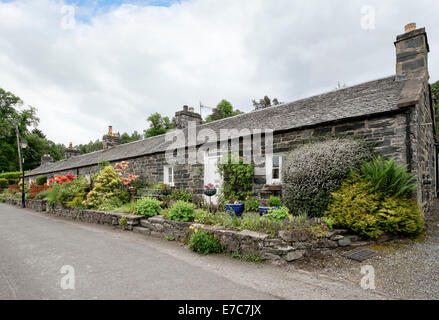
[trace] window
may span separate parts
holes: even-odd
[[[167,184],[171,186],[174,186],[174,167],[170,166],[164,166],[164,184]]]
[[[282,156],[280,155],[273,155],[271,156],[267,156],[266,161],[266,172],[267,184],[277,184],[281,183],[281,174],[282,160]]]

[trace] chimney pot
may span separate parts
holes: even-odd
[[[183,106],[183,111],[188,111],[188,106],[186,105]]]
[[[108,129],[108,135],[111,136],[112,136],[112,126],[109,126]]]
[[[405,28],[405,33],[407,33],[412,31],[416,29],[416,23],[410,23],[406,25]]]
[[[193,107],[189,107],[188,110],[190,112],[194,112],[194,108]]]
[[[69,142],[69,149],[73,149],[72,142]]]

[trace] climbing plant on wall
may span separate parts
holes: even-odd
[[[245,164],[243,157],[239,157],[235,155],[228,154],[223,161],[218,161],[218,170],[223,179],[222,191],[225,199],[236,198],[242,201],[252,194],[252,186],[254,175],[254,166],[251,164]]]

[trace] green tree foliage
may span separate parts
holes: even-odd
[[[78,151],[79,150],[81,154],[85,154],[103,149],[103,145],[101,141],[100,140],[96,140],[95,142],[91,141],[87,144],[81,144],[77,146]]]
[[[121,135],[122,143],[123,144],[132,142],[137,141],[142,139],[142,138],[141,134],[136,131],[134,131],[130,136],[128,133],[124,133]]]
[[[279,105],[283,103],[284,102],[279,102],[277,98],[274,98],[272,101],[268,96],[264,96],[264,98],[259,100],[259,102],[255,100],[252,100],[252,103],[255,110],[258,110],[273,106]]]
[[[439,134],[439,81],[437,81],[433,84],[431,84],[431,89],[433,94],[436,99],[435,108],[435,123],[436,133]]]
[[[241,114],[243,114],[243,112],[239,110],[233,110],[233,108],[232,104],[228,101],[224,99],[213,109],[213,110],[211,115],[207,116],[205,122],[209,122],[218,120]]]
[[[175,122],[174,118],[172,121],[167,117],[162,117],[159,113],[155,113],[146,118],[149,123],[149,129],[145,130],[144,131],[145,136],[146,138],[163,134],[175,128]]]
[[[19,168],[15,126],[15,123],[19,130],[21,137],[28,141],[28,147],[23,151],[24,169],[29,170],[39,166],[42,154],[50,154],[56,160],[62,159],[65,147],[60,144],[56,144],[46,138],[42,131],[36,128],[30,131],[30,128],[38,125],[39,120],[36,115],[36,109],[32,107],[23,107],[23,101],[17,96],[0,88],[0,171],[17,171]]]

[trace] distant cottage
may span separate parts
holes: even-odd
[[[267,157],[264,165],[258,165],[255,171],[254,192],[262,196],[268,196],[276,187],[281,180],[282,157],[292,146],[309,137],[330,134],[356,134],[376,143],[376,150],[386,157],[393,157],[400,163],[408,164],[409,170],[415,174],[418,182],[417,199],[425,211],[429,210],[430,205],[438,190],[437,157],[437,143],[435,133],[433,96],[429,85],[428,62],[429,47],[425,28],[416,29],[416,24],[406,25],[405,33],[397,36],[395,43],[396,51],[396,75],[297,101],[239,115],[205,124],[201,124],[201,116],[186,106],[176,114],[177,127],[188,132],[188,123],[195,123],[195,130],[210,129],[216,132],[218,136],[221,129],[273,129],[273,157]],[[208,183],[219,183],[221,179],[216,171],[216,164],[220,155],[206,153],[204,164],[181,164],[169,165],[165,159],[165,152],[171,143],[165,140],[166,134],[122,145],[119,136],[113,134],[111,126],[107,135],[103,136],[104,149],[81,156],[70,144],[64,160],[54,162],[46,155],[42,161],[42,165],[26,174],[29,180],[43,174],[48,176],[69,174],[84,175],[91,175],[99,169],[98,162],[105,160],[113,163],[125,160],[130,161],[130,171],[146,180],[167,183],[197,194],[202,194],[203,186]]]

